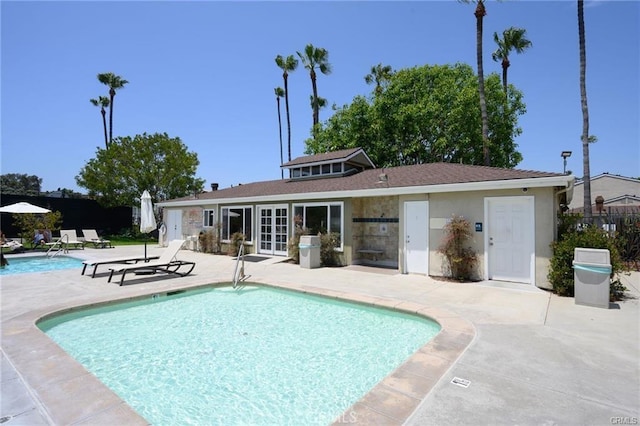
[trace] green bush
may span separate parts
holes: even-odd
[[[320,253],[321,264],[324,266],[339,266],[340,262],[339,253],[335,249],[340,243],[339,234],[335,233],[330,233],[326,234],[320,234],[320,240],[321,244]]]
[[[618,279],[613,280],[618,273],[622,273],[625,269],[617,248],[615,238],[610,236],[607,232],[594,226],[587,226],[580,230],[569,229],[563,234],[561,239],[552,243],[553,256],[551,262],[548,278],[557,294],[563,296],[574,296],[574,272],[573,267],[574,249],[578,247],[586,248],[609,249],[612,268],[611,279],[611,299],[618,300],[626,289]]]

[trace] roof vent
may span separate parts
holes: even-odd
[[[211,190],[213,191],[217,191],[218,189],[219,184],[217,183],[211,183]]]
[[[378,177],[378,183],[386,183],[388,180],[388,175],[385,173],[380,173]]]

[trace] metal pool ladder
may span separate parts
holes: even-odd
[[[233,277],[233,286],[234,290],[237,286],[237,283],[245,278],[244,267],[244,239],[241,244],[239,249],[234,272]]]
[[[48,257],[53,257],[57,255],[62,251],[62,252],[67,253],[68,251],[64,245],[62,241],[66,236],[67,244],[68,247],[69,237],[69,235],[68,234],[64,234],[55,241],[51,247],[47,250],[46,255]],[[51,253],[57,246],[58,248],[55,252]]]

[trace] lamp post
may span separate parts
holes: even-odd
[[[561,156],[563,159],[563,173],[566,174],[567,158],[571,156],[572,155],[572,151],[563,151],[561,152]]]

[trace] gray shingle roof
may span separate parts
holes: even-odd
[[[449,163],[429,163],[424,164],[378,169],[369,169],[353,175],[341,177],[305,179],[295,180],[275,180],[250,183],[237,186],[204,193],[198,195],[198,200],[253,197],[277,195],[319,193],[326,192],[374,189],[381,187],[379,176],[382,172],[388,176],[384,188],[399,188],[417,186],[437,185],[538,178],[564,176],[562,174],[525,170],[509,169]],[[191,196],[169,201],[192,200]]]
[[[312,155],[298,157],[282,165],[283,167],[287,167],[305,164],[313,163],[336,160],[345,159],[351,155],[362,149],[360,148],[350,148],[352,149],[347,149]]]

